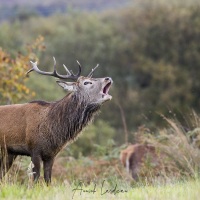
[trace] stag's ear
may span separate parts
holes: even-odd
[[[66,82],[58,80],[56,81],[58,84],[59,85],[65,90],[72,91],[76,91],[76,83],[74,82]]]

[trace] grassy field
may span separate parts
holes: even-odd
[[[53,183],[53,185],[48,187],[42,184],[29,188],[25,184],[21,185],[17,184],[1,184],[0,188],[0,199],[29,199],[40,200],[38,199],[46,200],[53,199],[64,200],[73,199],[77,200],[81,199],[91,199],[100,200],[107,199],[112,200],[120,199],[118,200],[127,199],[135,199],[133,200],[142,199],[149,199],[170,200],[175,200],[180,199],[186,200],[199,199],[200,193],[200,180],[195,180],[191,181],[188,181],[171,184],[152,186],[141,186],[133,187],[117,184],[116,183],[111,186],[106,181],[96,185],[93,183],[88,186],[85,186],[79,182],[70,186],[69,184],[59,184]]]
[[[141,143],[145,143],[150,144],[155,147],[163,153],[161,159],[160,165],[156,166],[147,159],[142,165],[139,182],[135,183],[129,174],[127,174],[126,170],[119,161],[119,153],[122,147],[112,147],[110,152],[94,157],[85,157],[73,158],[64,154],[59,156],[55,162],[53,170],[53,180],[51,186],[47,187],[43,180],[42,175],[38,184],[33,184],[32,179],[32,175],[30,163],[30,158],[19,158],[15,162],[13,167],[0,184],[0,199],[22,199],[47,200],[51,199],[66,200],[73,199],[78,200],[87,199],[102,200],[106,199],[113,200],[121,200],[125,199],[130,200],[138,200],[142,199],[149,200],[194,200],[199,199],[200,193],[200,153],[199,149],[200,133],[199,125],[200,119],[196,117],[197,128],[191,131],[186,132],[179,123],[166,119],[171,128],[162,130],[156,135],[143,132],[138,132]],[[83,182],[78,180],[84,180]]]

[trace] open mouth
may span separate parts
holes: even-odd
[[[105,85],[103,89],[103,94],[107,95],[111,86],[112,82],[111,84],[111,81]]]
[[[113,82],[111,78],[107,83],[104,83],[107,85],[103,86],[103,87],[101,91],[102,98],[104,101],[104,102],[112,99],[112,96],[108,94],[108,93]]]

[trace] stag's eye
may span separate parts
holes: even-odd
[[[84,85],[93,84],[90,82],[84,82]]]

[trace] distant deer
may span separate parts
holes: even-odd
[[[132,178],[137,181],[139,176],[141,172],[142,165],[145,161],[146,159],[150,158],[150,162],[157,166],[159,165],[158,155],[156,152],[155,147],[154,147],[150,145],[141,144],[135,143],[137,144],[130,145],[125,149],[121,151],[120,158],[121,161],[124,166],[125,168],[126,166],[126,171],[131,174]]]
[[[93,118],[95,114],[99,111],[102,104],[112,98],[108,93],[113,81],[110,77],[102,78],[91,78],[95,69],[99,66],[98,65],[91,71],[87,77],[80,76],[81,74],[81,64],[79,63],[79,72],[75,75],[72,70],[69,71],[65,65],[63,65],[66,71],[66,75],[59,74],[56,69],[56,61],[54,57],[54,72],[49,72],[41,71],[37,66],[37,62],[30,61],[33,67],[27,72],[27,74],[34,71],[40,74],[60,78],[56,82],[66,90],[71,92],[60,100],[53,102],[37,101],[33,101],[29,103],[0,106],[0,144],[1,148],[0,167],[1,173],[0,178],[2,178],[12,165],[13,162],[18,155],[23,155],[30,156],[34,167],[33,166],[34,181],[37,181],[40,175],[40,164],[43,160],[44,172],[44,179],[47,184],[51,182],[51,172],[55,156],[68,144],[74,141],[83,129]],[[65,79],[77,80],[75,82],[64,82]]]

